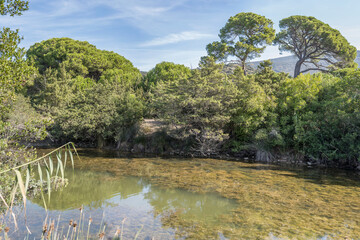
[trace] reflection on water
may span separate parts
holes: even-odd
[[[160,239],[167,239],[174,238],[175,230],[169,228],[164,228],[162,221],[163,217],[171,213],[178,212],[184,217],[196,222],[203,222],[215,224],[221,215],[229,213],[236,206],[235,201],[227,199],[215,194],[199,194],[177,189],[162,189],[154,186],[143,179],[138,177],[131,177],[115,176],[109,173],[97,173],[99,172],[77,169],[74,172],[68,169],[66,175],[69,180],[69,185],[61,191],[52,192],[50,203],[47,203],[49,218],[56,219],[60,216],[60,225],[67,227],[68,223],[71,219],[78,219],[80,214],[79,207],[84,205],[84,211],[87,217],[91,216],[94,221],[92,225],[92,232],[95,236],[99,229],[101,220],[104,212],[108,232],[115,232],[116,228],[120,226],[122,220],[126,217],[124,236],[125,239],[132,239],[138,230],[143,226],[139,236]],[[39,197],[28,202],[27,217],[28,224],[32,232],[32,236],[41,236],[42,225],[46,214],[43,205],[43,200]],[[25,231],[25,224],[20,222],[20,229],[24,231],[20,231],[12,234],[12,238],[23,238]]]
[[[233,239],[360,239],[360,183],[358,175],[352,172],[334,170],[293,168],[271,165],[204,159],[183,159],[139,158],[119,155],[115,152],[105,152],[94,150],[82,150],[81,160],[75,163],[76,170],[66,173],[70,183],[64,190],[52,193],[52,198],[49,207],[49,218],[56,218],[61,214],[61,223],[66,227],[69,220],[78,218],[81,204],[85,207],[86,219],[90,216],[94,219],[92,233],[96,235],[104,212],[108,232],[110,237],[126,216],[124,228],[124,239],[132,239],[139,229],[144,226],[138,239],[171,239],[175,238],[206,239],[224,238]],[[35,236],[39,236],[45,214],[41,199],[32,199],[28,206],[28,222]],[[17,237],[21,235],[20,231],[12,235]]]

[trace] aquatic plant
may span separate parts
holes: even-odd
[[[7,169],[0,172],[0,175],[10,174],[14,174],[15,179],[10,196],[4,196],[2,191],[0,189],[0,199],[5,207],[5,211],[0,212],[0,227],[3,226],[9,228],[5,222],[5,217],[9,214],[12,216],[14,224],[14,228],[17,229],[17,217],[13,210],[16,200],[22,199],[22,205],[24,209],[24,217],[26,223],[26,202],[29,191],[33,191],[37,186],[41,195],[46,210],[47,203],[50,203],[52,189],[53,191],[67,184],[64,171],[68,161],[71,161],[72,168],[74,168],[74,161],[73,150],[78,157],[78,155],[74,143],[70,142],[32,161],[24,163],[18,166]],[[32,170],[33,168],[37,168],[37,172],[39,179],[38,184],[34,186],[30,186],[30,182],[34,177]],[[43,169],[40,164],[44,164],[46,177],[43,177]],[[57,162],[56,168],[52,157],[55,154]],[[47,193],[47,201],[45,198],[44,193]],[[27,226],[27,232],[31,233]]]
[[[161,215],[162,227],[174,229],[177,238],[210,239],[222,238],[217,234],[221,233],[225,238],[234,239],[271,239],[270,234],[281,239],[316,239],[326,235],[330,239],[350,238],[357,239],[360,233],[358,219],[360,200],[358,176],[352,176],[346,172],[339,172],[335,175],[331,175],[329,169],[324,170],[318,169],[308,170],[293,168],[283,168],[279,166],[256,163],[250,163],[223,161],[211,159],[167,159],[155,158],[151,159],[141,158],[122,159],[107,157],[90,158],[84,157],[84,161],[78,164],[79,167],[100,172],[112,173],[118,176],[137,176],[147,179],[151,184],[164,189],[185,189],[192,192],[203,193],[210,193],[214,192],[225,198],[235,200],[237,204],[231,213],[225,214],[213,225],[200,220],[194,221],[181,212],[167,213],[162,208],[157,209],[157,216]]]
[[[107,225],[104,220],[105,220],[105,215],[104,213],[98,231],[91,231],[91,228],[93,220],[91,216],[88,218],[87,225],[87,231],[84,231],[85,217],[85,212],[83,206],[79,207],[80,214],[78,219],[72,219],[69,221],[68,228],[66,232],[64,232],[64,226],[60,226],[60,215],[57,220],[51,219],[46,218],[43,223],[43,228],[42,232],[41,239],[54,240],[77,240],[82,239],[86,240],[93,239],[97,239],[101,240],[106,239],[123,240],[124,223],[126,220],[126,216],[121,222],[121,228],[119,224],[111,238],[112,233],[107,231]],[[142,230],[142,226],[136,233],[133,238],[135,240],[137,239]]]

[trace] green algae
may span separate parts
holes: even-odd
[[[165,190],[180,189],[203,194],[208,193],[215,193],[225,198],[236,200],[236,207],[230,212],[221,216],[214,222],[197,220],[180,210],[172,211],[168,209],[156,208],[156,214],[161,215],[162,226],[174,229],[176,238],[201,239],[213,239],[226,237],[232,239],[265,239],[274,237],[284,239],[317,239],[325,236],[329,239],[358,239],[360,235],[359,215],[360,211],[360,180],[355,174],[343,171],[333,171],[321,169],[301,169],[254,163],[234,162],[209,159],[173,159],[151,158],[120,158],[100,153],[96,158],[88,149],[85,153],[75,164],[76,168],[112,174],[115,178],[125,176],[134,176],[143,178],[153,185]],[[220,210],[223,206],[217,206]]]

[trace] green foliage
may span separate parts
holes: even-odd
[[[228,79],[226,75],[221,73],[222,65],[216,64],[212,57],[202,58],[200,65],[200,69],[196,69],[190,77],[176,79],[173,81],[160,81],[154,91],[152,101],[157,112],[160,116],[175,128],[181,131],[180,136],[197,136],[204,140],[210,136],[219,135],[223,135],[222,131],[229,122],[231,115],[231,110],[235,100],[236,90],[234,83]],[[200,140],[199,145],[207,144]]]
[[[17,15],[22,15],[22,12],[28,10],[28,6],[29,2],[28,1],[20,0],[1,0],[0,3],[0,15],[8,15],[12,16]]]
[[[200,63],[200,70],[195,70],[190,78],[182,78],[172,82],[162,82],[158,84],[158,87],[154,93],[156,108],[168,121],[181,125],[188,129],[196,128],[200,129],[207,126],[219,129],[225,126],[230,117],[228,110],[232,103],[235,92],[233,83],[227,79],[226,75],[221,73],[222,65],[215,64],[213,58],[208,58]]]
[[[341,34],[338,30],[332,28],[327,24],[324,23],[313,17],[299,16],[291,16],[280,21],[280,27],[281,31],[276,35],[275,43],[278,44],[281,51],[287,51],[296,55],[298,59],[294,72],[294,77],[295,77],[302,73],[312,70],[326,71],[346,67],[355,67],[354,61],[356,57],[356,48],[350,44]],[[301,68],[305,64],[310,64],[310,67],[308,67],[303,70]]]
[[[18,46],[22,39],[18,34],[18,30],[14,31],[4,26],[0,32],[0,171],[5,169],[14,167],[28,161],[34,159],[34,152],[21,145],[19,142],[23,144],[31,141],[40,139],[46,134],[45,130],[46,122],[41,116],[34,111],[26,99],[19,94],[24,86],[30,81],[34,72],[33,68],[27,64],[24,57],[25,53],[24,49]],[[22,15],[22,11],[28,10],[28,1],[14,0],[7,0],[5,1],[0,1],[0,15]],[[6,199],[10,199],[10,192],[13,200],[16,192],[12,189],[18,179],[17,180],[12,177],[0,175],[0,194],[4,195]],[[26,180],[26,187],[30,184]],[[2,203],[0,209],[4,209]]]
[[[8,110],[11,108],[12,101],[14,100],[16,91],[18,91],[25,85],[27,80],[32,76],[33,70],[26,62],[24,59],[24,49],[18,47],[21,40],[21,38],[18,34],[18,30],[13,31],[8,28],[3,28],[0,32],[0,37],[1,41],[0,46],[0,67],[1,71],[0,78],[0,121],[4,120],[3,118]]]
[[[58,133],[64,137],[80,141],[93,142],[98,139],[98,147],[102,146],[104,140],[109,140],[112,142],[119,140],[119,135],[122,131],[122,129],[130,127],[142,118],[142,114],[144,107],[143,103],[134,90],[127,88],[120,84],[106,83],[99,83],[88,89],[82,93],[75,94],[69,104],[59,109],[55,117],[55,121]]]
[[[13,103],[11,108],[8,112],[4,121],[0,123],[0,171],[11,168],[34,159],[35,155],[31,148],[29,149],[21,144],[27,144],[34,141],[42,139],[47,135],[46,127],[49,123],[47,119],[45,119],[33,109],[27,99],[20,95],[16,95],[16,99]],[[0,185],[4,187],[2,193],[8,195],[14,183],[14,179],[6,176],[0,176]]]
[[[98,81],[105,71],[111,69],[116,69],[117,71],[116,75],[121,75],[127,78],[131,77],[133,81],[136,81],[142,77],[138,69],[134,68],[131,62],[118,54],[108,51],[98,49],[93,45],[89,44],[88,42],[78,41],[68,38],[54,38],[32,45],[27,52],[27,58],[38,68],[40,73],[42,74],[49,68],[55,69],[59,70],[62,66],[71,77],[80,76]]]
[[[240,149],[245,145],[258,140],[254,138],[255,133],[260,129],[266,130],[270,132],[276,124],[277,115],[275,111],[277,104],[277,96],[279,89],[279,84],[287,78],[287,75],[283,73],[276,73],[272,70],[271,63],[272,62],[266,61],[261,63],[256,74],[245,76],[241,68],[238,68],[230,78],[235,84],[238,90],[235,106],[233,110],[232,118],[230,127],[232,132],[233,145],[235,150]]]
[[[2,139],[8,139],[8,141],[14,142],[28,143],[43,139],[47,136],[46,128],[50,123],[49,119],[45,118],[34,109],[31,105],[28,99],[21,95],[17,95],[15,100],[12,105],[12,107],[7,115],[7,118],[4,125],[3,131],[0,132]]]
[[[52,39],[38,43],[31,47],[27,53],[28,58],[39,68],[39,73],[35,79],[33,85],[28,88],[28,93],[31,97],[34,105],[43,112],[48,114],[54,121],[51,132],[57,140],[74,140],[82,142],[93,143],[97,142],[100,148],[107,140],[110,144],[120,139],[119,135],[123,128],[130,127],[142,118],[144,107],[141,89],[139,89],[141,74],[130,62],[123,57],[112,52],[99,50],[88,43],[65,38]]]
[[[264,50],[267,44],[271,44],[275,36],[275,31],[273,28],[273,22],[263,16],[258,15],[254,13],[249,12],[247,13],[240,13],[230,18],[224,27],[220,31],[219,35],[221,42],[215,42],[208,44],[206,48],[209,55],[214,57],[218,60],[227,59],[228,56],[234,56],[240,60],[243,69],[246,75],[245,64],[247,60],[258,57]]]
[[[282,89],[283,94],[279,101],[280,121],[282,132],[285,137],[288,147],[296,149],[312,159],[320,161],[329,164],[356,166],[360,156],[360,124],[359,103],[360,75],[359,71],[352,71],[352,73],[341,78],[336,77],[329,75],[301,75],[292,81],[285,82]]]
[[[279,122],[281,129],[282,134],[284,135],[287,141],[288,146],[294,147],[298,144],[297,137],[296,129],[299,118],[302,114],[306,113],[306,107],[312,102],[316,100],[320,91],[324,87],[323,84],[325,83],[321,74],[315,75],[300,75],[294,79],[288,79],[284,81],[281,85],[279,93],[278,108],[279,116]]]
[[[183,65],[170,62],[163,62],[158,64],[155,67],[149,71],[144,78],[144,88],[147,92],[148,91],[155,87],[160,81],[169,82],[175,81],[181,78],[186,78],[190,76],[191,74],[191,70]]]
[[[12,216],[16,230],[17,226],[17,217],[13,212],[12,208],[19,200],[23,199],[23,206],[26,219],[26,210],[27,196],[30,195],[30,190],[34,196],[36,191],[40,191],[45,208],[47,210],[46,203],[50,203],[51,191],[63,187],[67,184],[64,173],[65,165],[66,167],[67,154],[72,155],[72,149],[77,153],[73,143],[68,143],[60,147],[41,157],[16,166],[10,167],[0,168],[0,182],[4,187],[0,189],[0,199],[2,203],[0,209],[0,216],[2,219],[10,212]],[[34,180],[34,176],[31,167],[37,164],[38,175],[40,179],[38,182]],[[43,171],[39,163],[44,163],[46,167],[45,170],[47,177],[46,185],[43,179]],[[51,157],[52,153],[56,153],[57,159],[57,170],[54,172],[54,163]],[[48,201],[45,200],[44,195],[44,185],[47,187]],[[65,157],[63,161],[61,155],[61,151],[64,151]],[[61,178],[57,176],[61,171]],[[72,160],[72,165],[74,166]]]

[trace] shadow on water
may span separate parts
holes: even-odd
[[[160,239],[173,239],[176,234],[176,226],[172,226],[166,222],[177,214],[178,221],[191,220],[192,224],[207,225],[216,225],[222,215],[229,214],[236,206],[236,202],[213,193],[201,194],[178,189],[168,189],[156,187],[142,177],[121,176],[102,171],[98,172],[76,168],[75,171],[67,170],[66,175],[69,180],[69,185],[61,191],[52,192],[51,201],[47,203],[48,213],[45,212],[43,200],[39,197],[31,199],[27,205],[28,224],[33,233],[31,236],[37,237],[41,236],[42,223],[45,217],[56,219],[61,216],[60,225],[67,226],[70,219],[79,219],[79,207],[83,205],[86,216],[94,218],[92,234],[95,234],[100,227],[103,212],[105,212],[105,221],[108,231],[113,233],[123,219],[127,218],[124,233],[124,239],[132,239],[139,229],[143,226],[139,239],[146,239],[146,237]],[[24,222],[19,222],[20,231],[12,234],[12,239],[24,238],[26,233]]]
[[[356,187],[360,187],[360,177],[359,173],[351,170],[347,170],[330,168],[325,168],[321,167],[317,168],[301,167],[283,166],[273,165],[267,165],[263,164],[259,166],[242,166],[242,168],[247,169],[258,171],[276,171],[280,175],[301,179],[303,179],[307,181],[315,184],[328,185],[336,185]],[[287,173],[280,173],[285,172]]]

